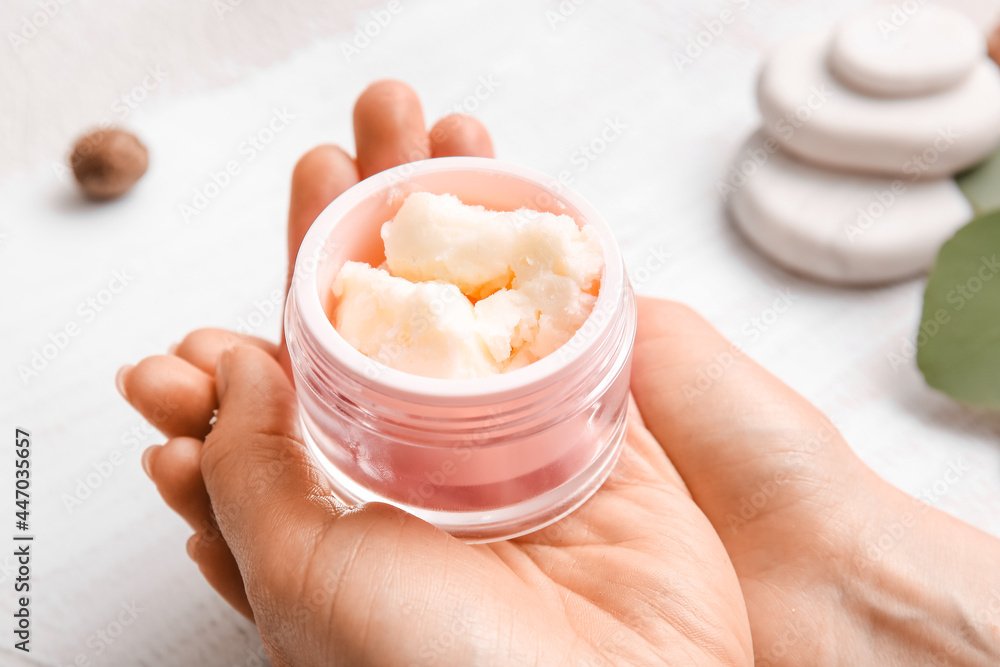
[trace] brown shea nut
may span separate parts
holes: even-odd
[[[146,148],[133,134],[119,129],[110,128],[96,130],[79,139],[75,145],[70,159],[70,163],[75,177],[86,196],[95,200],[106,200],[115,198],[127,192],[147,170],[148,162],[148,153]]]
[[[990,58],[1000,66],[1000,25],[998,25],[989,36],[988,41],[988,53]]]

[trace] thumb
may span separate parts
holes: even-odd
[[[375,628],[367,624],[378,609],[401,607],[398,586],[387,586],[390,576],[397,585],[401,571],[419,582],[435,584],[442,563],[452,558],[453,540],[433,527],[392,507],[376,503],[349,509],[335,501],[320,469],[314,463],[300,434],[295,392],[278,362],[264,351],[247,345],[227,350],[219,360],[216,379],[220,405],[215,426],[203,445],[201,468],[220,530],[237,561],[254,618],[274,666],[346,664],[361,663],[350,656],[365,654]],[[390,628],[415,643],[421,640],[418,628],[424,616],[414,613],[405,629]],[[422,584],[402,587],[415,605],[427,588]]]
[[[634,352],[632,388],[643,419],[679,472],[697,502],[717,527],[734,500],[756,490],[759,484],[777,478],[800,479],[819,470],[826,476],[855,474],[860,463],[829,420],[810,403],[750,359],[689,307],[657,299],[639,299],[639,326]]]
[[[322,531],[322,525],[343,508],[333,499],[322,473],[313,462],[299,432],[296,397],[293,389],[278,363],[264,351],[248,346],[239,346],[223,353],[219,360],[216,377],[219,405],[216,422],[203,447],[201,469],[219,527],[239,565],[251,604],[258,612],[253,593],[270,589],[275,578],[295,580],[296,571],[306,567],[312,543]]]

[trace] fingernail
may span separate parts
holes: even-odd
[[[225,394],[228,386],[229,375],[233,348],[227,348],[221,354],[217,363],[216,378],[217,395],[220,401]]]
[[[130,401],[125,388],[125,382],[129,373],[131,372],[134,366],[130,364],[126,364],[119,368],[115,376],[115,385],[120,395],[127,401]]]
[[[152,461],[151,460],[154,455],[163,445],[154,445],[147,448],[143,453],[141,457],[141,465],[146,475],[152,480],[153,476],[151,470]]]
[[[186,543],[186,551],[189,557],[193,560],[195,560],[199,541],[199,535],[196,533],[189,538]]]
[[[167,349],[167,353],[173,355],[179,347],[179,343],[174,343],[170,345],[169,345]]]

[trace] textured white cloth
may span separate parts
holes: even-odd
[[[118,366],[160,352],[195,327],[247,327],[264,336],[277,337],[289,175],[298,156],[319,141],[353,145],[349,111],[357,94],[373,79],[392,76],[411,82],[423,97],[428,121],[454,109],[475,113],[492,129],[499,157],[557,175],[563,171],[615,228],[638,291],[678,299],[696,307],[755,358],[830,414],[860,455],[889,481],[994,534],[1000,534],[1000,418],[961,407],[925,387],[911,359],[894,370],[890,355],[903,354],[918,325],[923,280],[877,290],[837,290],[796,279],[770,265],[730,229],[716,190],[739,143],[759,122],[753,97],[755,71],[763,50],[798,31],[825,26],[862,2],[760,0],[470,3],[459,0],[400,0],[402,9],[349,63],[342,47],[372,18],[367,7],[330,9],[336,3],[245,0],[220,17],[210,2],[69,0],[16,54],[8,36],[40,9],[32,0],[5,2],[0,71],[0,291],[5,364],[0,375],[0,425],[7,438],[18,425],[33,434],[33,651],[28,662],[3,640],[0,664],[70,665],[81,654],[95,665],[254,665],[261,644],[253,626],[236,615],[209,589],[183,551],[190,530],[162,504],[138,465],[142,447],[162,441],[115,393],[112,379]],[[74,134],[106,117],[112,120],[143,95],[125,121],[150,148],[150,170],[129,197],[103,206],[83,202],[57,164]],[[72,323],[80,328],[37,377],[22,382],[16,370]],[[726,9],[734,18],[682,72],[674,57]],[[12,558],[0,555],[0,615],[10,620]],[[141,611],[99,655],[99,631],[113,632],[122,606],[134,603]],[[1000,3],[967,1],[956,4],[989,27]],[[293,116],[261,151],[247,143],[276,117]],[[0,496],[9,497],[11,447],[3,447]],[[144,72],[159,67],[168,78],[142,95]],[[180,208],[209,198],[206,210],[185,220]],[[609,122],[623,127],[609,142],[600,137]],[[944,480],[952,465],[962,470],[955,484]],[[234,177],[219,175],[232,160],[240,170]],[[90,494],[71,512],[65,499]],[[781,315],[772,309],[776,299],[792,304]]]

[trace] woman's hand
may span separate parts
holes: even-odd
[[[641,298],[631,389],[636,403],[621,460],[602,489],[576,512],[545,530],[511,541],[469,547],[410,515],[384,505],[340,507],[301,443],[293,390],[277,359],[286,364],[283,347],[217,330],[194,331],[171,355],[148,358],[120,378],[127,399],[170,438],[165,447],[151,448],[143,461],[166,502],[193,526],[189,551],[208,581],[235,607],[256,621],[275,665],[343,664],[570,665],[752,664],[765,665],[863,665],[997,664],[1000,659],[1000,551],[996,540],[906,496],[883,481],[858,459],[826,418],[794,392],[738,352],[700,317],[682,305]],[[307,228],[326,204],[359,179],[406,161],[440,155],[493,155],[489,136],[474,119],[446,116],[427,135],[416,94],[402,84],[380,81],[360,96],[355,111],[358,160],[332,146],[321,146],[304,156],[294,172],[288,237],[292,258]],[[724,367],[725,371],[706,388],[705,370]]]

